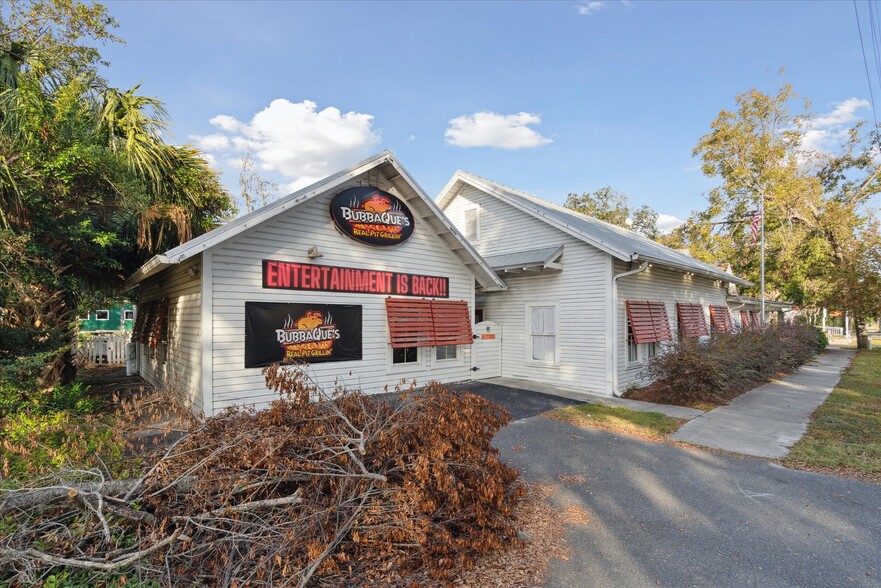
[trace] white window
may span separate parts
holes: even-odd
[[[453,360],[457,358],[458,354],[458,345],[443,345],[436,347],[436,354],[435,356],[438,361]]]
[[[132,310],[124,310],[124,320],[128,321],[129,320],[133,320],[134,318],[134,311]]]
[[[556,306],[529,306],[527,309],[528,331],[530,335],[529,348],[529,357],[532,361],[551,364],[556,364]]]
[[[417,347],[403,347],[401,348],[393,348],[392,353],[392,363],[396,365],[413,364],[419,363],[419,353]]]
[[[657,356],[659,349],[659,344],[654,342],[652,343],[636,344],[629,319],[628,318],[627,331],[627,342],[626,340],[627,351],[626,356],[627,364],[641,364]]]
[[[639,363],[639,345],[636,344],[629,319],[628,318],[627,327],[627,363]]]
[[[464,210],[464,236],[468,241],[475,242],[479,241],[480,233],[479,207],[475,207]]]
[[[105,321],[109,320],[109,310],[97,310],[96,313],[96,320],[101,321]]]

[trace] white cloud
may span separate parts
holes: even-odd
[[[668,233],[675,229],[684,223],[685,220],[672,215],[670,215],[659,213],[657,221],[657,228],[663,233]]]
[[[513,150],[538,147],[552,142],[552,140],[543,136],[528,126],[542,122],[540,116],[532,113],[522,112],[510,115],[504,115],[487,111],[483,111],[470,115],[464,115],[450,120],[445,135],[447,143],[461,147],[492,147]]]
[[[190,139],[197,148],[203,151],[219,151],[228,149],[230,145],[229,140],[227,136],[219,133],[208,135],[203,136],[195,135],[190,136]]]
[[[801,149],[805,154],[804,160],[809,159],[809,153],[813,152],[821,154],[828,153],[833,150],[843,141],[847,139],[848,128],[863,118],[860,112],[871,107],[870,103],[864,99],[850,98],[843,101],[835,103],[832,111],[818,116],[810,120],[802,138]]]
[[[606,2],[599,0],[583,0],[574,6],[580,15],[586,16],[606,7]]]
[[[353,112],[343,113],[333,106],[319,111],[315,102],[307,100],[297,103],[284,99],[276,99],[246,123],[226,114],[216,116],[208,121],[222,132],[195,138],[206,151],[226,151],[228,164],[238,160],[229,151],[240,153],[250,152],[255,162],[261,170],[275,172],[291,182],[287,185],[301,187],[367,156],[380,142],[379,134],[372,129],[372,115]]]

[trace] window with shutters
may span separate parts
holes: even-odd
[[[710,306],[711,321],[712,327],[714,332],[718,332],[731,333],[733,330],[733,325],[730,312],[727,306],[715,305]]]
[[[643,363],[656,356],[659,348],[658,343],[673,340],[665,304],[659,301],[633,301],[627,300],[625,304],[628,328],[627,337],[627,363]]]
[[[480,207],[473,207],[465,210],[464,213],[464,230],[463,232],[466,239],[471,242],[477,242],[479,239],[480,220],[479,215]]]
[[[700,304],[688,303],[677,303],[677,311],[680,339],[685,338],[694,338],[708,335],[709,332],[703,308]]]
[[[527,309],[527,330],[529,334],[528,351],[528,361],[545,364],[556,364],[557,356],[557,305],[529,305]]]

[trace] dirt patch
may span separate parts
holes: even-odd
[[[663,384],[657,382],[644,387],[624,393],[624,398],[661,404],[706,410],[710,410],[720,405],[709,403],[690,403],[678,398],[676,394]]]
[[[881,485],[881,472],[864,472],[854,468],[841,467],[839,468],[814,466],[799,462],[793,462],[784,460],[773,462],[789,469],[829,475],[841,478],[849,479]]]

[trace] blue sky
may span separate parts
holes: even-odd
[[[568,192],[584,192],[610,185],[666,215],[682,218],[703,205],[703,195],[715,183],[701,174],[690,152],[721,108],[732,108],[734,95],[753,87],[773,92],[784,78],[829,121],[828,130],[871,115],[867,84],[852,2],[588,2],[571,0],[558,2],[328,2],[322,3],[246,2],[109,2],[127,44],[103,49],[112,64],[106,75],[112,85],[127,88],[142,81],[142,93],[161,97],[171,113],[173,142],[192,142],[206,150],[233,194],[239,178],[234,162],[248,149],[264,175],[278,183],[282,194],[384,149],[391,149],[430,195],[436,195],[456,169],[464,169],[561,204]]]

